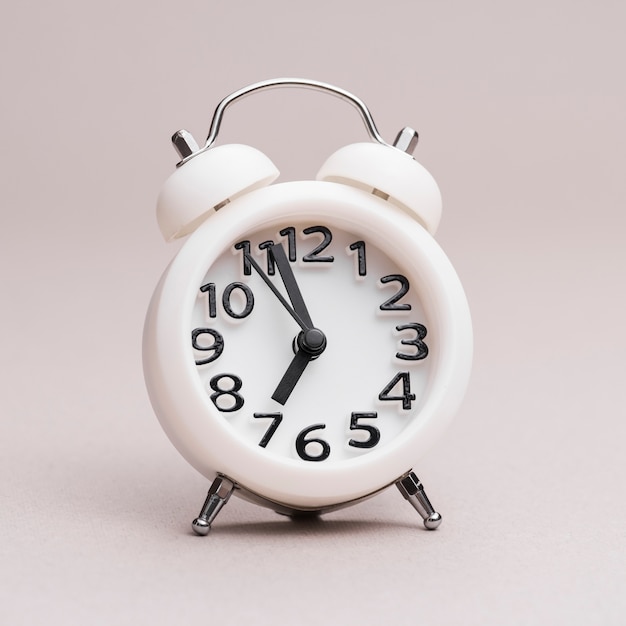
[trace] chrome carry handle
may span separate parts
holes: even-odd
[[[172,141],[182,160],[177,165],[181,165],[190,159],[210,149],[217,138],[226,109],[235,102],[251,94],[276,88],[294,87],[311,89],[331,94],[353,105],[359,113],[371,139],[383,145],[389,146],[380,135],[370,112],[364,102],[353,94],[345,90],[327,83],[307,79],[293,78],[279,78],[267,80],[252,84],[237,91],[224,98],[218,105],[213,116],[208,136],[204,146],[200,148],[188,131],[184,130],[177,131],[172,137]],[[417,133],[411,129],[412,149],[417,141]],[[399,147],[397,138],[392,146]]]

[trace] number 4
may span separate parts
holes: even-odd
[[[380,393],[378,397],[380,401],[402,401],[402,410],[411,410],[411,402],[416,399],[416,395],[410,392],[410,374],[407,372],[399,372],[394,377],[384,388]],[[402,380],[402,395],[390,395],[393,389]]]

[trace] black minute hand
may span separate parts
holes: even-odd
[[[270,250],[296,314],[306,326],[305,331],[314,327],[312,320],[306,306],[283,247],[281,244],[274,244]]]
[[[254,259],[249,253],[245,256],[251,265],[276,296],[287,311],[291,314],[294,319],[302,329],[304,331],[308,329],[306,324],[287,301]]]

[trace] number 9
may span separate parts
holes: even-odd
[[[208,328],[197,328],[192,331],[192,346],[195,350],[202,351],[213,351],[213,354],[203,359],[195,360],[196,365],[200,365],[209,363],[217,359],[223,351],[224,347],[224,340],[222,335],[216,330]],[[213,336],[213,342],[210,346],[205,346],[198,343],[198,337],[207,334]]]

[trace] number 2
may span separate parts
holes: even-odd
[[[386,284],[390,282],[400,282],[400,287],[396,294],[379,306],[381,311],[408,311],[412,309],[411,304],[408,303],[398,304],[398,301],[408,293],[410,285],[408,280],[405,276],[398,274],[391,274],[380,279],[381,284]]]

